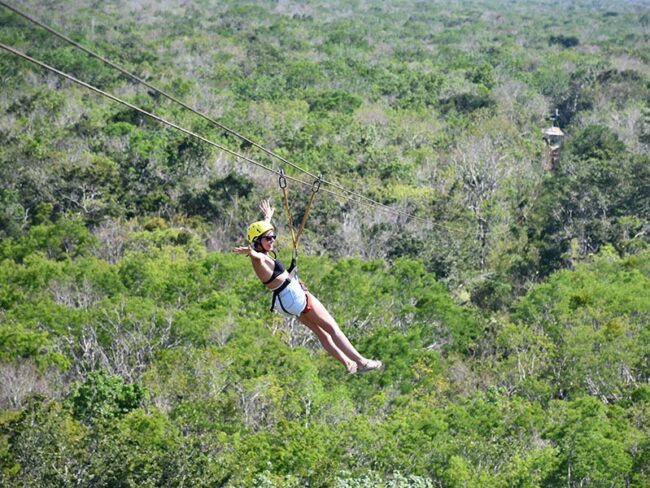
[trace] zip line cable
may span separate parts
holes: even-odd
[[[238,158],[261,168],[272,173],[305,186],[313,187],[313,183],[306,182],[269,167],[237,152],[208,139],[185,128],[123,100],[112,94],[104,91],[25,54],[0,42],[0,48],[19,57],[88,89],[113,101],[121,104],[148,117],[221,150]],[[390,211],[422,222],[452,230],[452,229],[405,212],[387,207]],[[322,187],[321,190],[338,198],[351,201],[350,197]],[[373,207],[377,206],[366,201],[358,201],[358,203]]]
[[[122,73],[134,81],[141,84],[162,96],[190,111],[200,117],[230,134],[239,138],[254,147],[290,166],[314,179],[318,179],[320,176],[315,175],[283,157],[259,144],[188,105],[123,68],[52,28],[27,14],[1,0],[0,5],[40,27],[77,48],[83,51],[90,56],[99,60]],[[391,212],[414,218],[420,220],[427,221],[407,213],[393,208],[387,205],[346,188],[336,183],[320,178],[322,183],[333,187],[348,194],[371,203],[375,206],[383,208]]]
[[[281,173],[239,153],[231,150],[202,136],[180,126],[157,115],[140,108],[113,95],[78,79],[29,56],[7,45],[0,43],[0,48],[34,64],[52,72],[92,91],[112,100],[168,126],[187,134],[234,156],[275,174],[280,177]],[[301,184],[311,186],[311,184],[295,178],[285,175],[285,177]],[[325,190],[337,196],[341,196],[337,193]]]
[[[212,124],[237,137],[254,147],[307,175],[314,179],[318,179],[322,183],[333,187],[349,195],[348,197],[336,193],[330,190],[322,189],[327,193],[352,201],[349,196],[357,197],[357,202],[372,207],[381,208],[395,214],[409,217],[422,222],[426,222],[434,226],[457,232],[460,229],[432,222],[394,208],[346,188],[336,183],[327,180],[310,172],[272,151],[255,142],[206,115],[135,75],[124,68],[114,63],[27,14],[1,0],[0,5],[40,27],[86,53],[90,56],[99,60],[137,82],[152,90],[162,96],[188,110]],[[210,141],[211,144],[254,164],[269,169],[253,160]],[[309,185],[309,183],[287,176],[289,180],[297,181],[304,185]],[[269,170],[277,174],[276,170]],[[204,140],[206,138],[198,137]]]
[[[83,51],[90,56],[102,62],[120,72],[136,82],[145,86],[160,95],[201,117],[212,124],[254,146],[270,155],[280,158],[280,157],[251,140],[213,119],[195,109],[162,90],[150,84],[150,83],[84,46],[36,19],[1,0],[0,5],[8,9],[75,47]],[[308,172],[288,161],[282,161],[305,173],[314,178],[318,177]]]

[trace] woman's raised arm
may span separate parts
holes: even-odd
[[[264,217],[264,221],[270,223],[272,218],[274,214],[274,208],[270,205],[269,201],[265,199],[266,200],[262,200],[260,204],[260,208],[263,213]]]

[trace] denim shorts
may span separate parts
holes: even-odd
[[[290,281],[290,283],[275,296],[273,304],[273,309],[279,313],[288,317],[295,316],[300,316],[307,306],[307,299],[306,294],[299,282],[300,281],[294,279]]]

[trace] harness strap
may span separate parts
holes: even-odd
[[[271,306],[270,310],[274,312],[276,300],[278,301],[282,309],[286,314],[293,315],[288,311],[285,308],[280,297],[279,296],[282,291],[289,286],[292,281],[291,278],[287,278],[282,285],[277,288],[273,290],[273,294]],[[299,280],[301,288],[305,294],[306,304],[304,308],[301,313],[301,315],[311,310],[312,308],[312,301],[311,296],[308,291],[303,282]]]
[[[309,214],[314,200],[317,192],[319,191],[322,178],[322,175],[319,175],[312,185],[312,193],[309,200],[307,207],[304,214],[296,237],[295,246],[296,251],[306,223]]]
[[[294,228],[292,216],[289,205],[288,198],[287,183],[285,175],[284,177],[284,172],[281,168],[280,172],[279,185],[283,192],[283,199],[285,211],[287,215],[288,219],[289,227],[291,235],[293,246],[295,250],[297,247],[297,243],[296,238],[294,232]]]
[[[319,175],[312,185],[312,193],[308,203],[297,233],[294,232],[293,218],[290,210],[288,198],[287,183],[283,170],[280,170],[279,185],[283,192],[283,201],[286,214],[287,214],[294,252],[293,253],[292,267],[296,267],[294,263],[297,258],[297,253],[299,242],[305,227],[306,222],[312,207],[316,194],[319,191],[322,180],[322,175]]]
[[[282,291],[288,287],[291,282],[291,278],[287,278],[279,287],[273,290],[273,296],[270,310],[273,311],[275,306],[275,302],[279,299],[279,295]],[[284,308],[282,304],[281,300],[279,300],[281,306],[283,310],[287,313],[288,313]]]

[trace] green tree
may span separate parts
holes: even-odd
[[[595,398],[585,397],[567,404],[563,403],[555,403],[551,417],[554,422],[548,434],[559,446],[562,461],[556,473],[554,482],[568,486],[579,486],[588,483],[594,486],[609,486],[623,484],[629,481],[629,475],[632,465],[632,457],[628,450],[629,429],[621,409],[615,406],[609,408]]]
[[[146,392],[139,384],[126,384],[123,379],[117,376],[108,374],[104,371],[92,371],[83,383],[78,383],[73,388],[67,399],[75,418],[80,421],[89,424],[108,421],[121,416],[138,407],[142,402]]]
[[[0,477],[3,486],[58,487],[68,486],[86,478],[84,464],[87,459],[88,452],[85,444],[86,428],[72,417],[59,403],[50,403],[34,398],[16,418],[1,425],[1,433],[8,440],[9,454],[1,458]]]
[[[596,126],[587,128],[577,135],[566,158],[563,158],[556,175],[547,181],[538,211],[540,216],[540,231],[541,267],[546,272],[573,262],[583,256],[596,251],[604,244],[613,244],[618,247],[628,246],[630,229],[625,229],[627,219],[632,219],[635,233],[640,232],[646,219],[648,202],[644,195],[639,198],[639,190],[648,187],[647,175],[640,160],[624,151],[621,141],[608,129]]]
[[[589,393],[607,402],[619,400],[627,396],[646,370],[643,357],[648,346],[648,336],[643,317],[647,316],[649,306],[643,292],[648,283],[647,253],[639,257],[619,258],[611,253],[604,253],[589,263],[582,264],[574,271],[561,271],[551,276],[548,282],[535,287],[516,306],[514,315],[524,323],[524,330],[537,336],[537,345],[530,351],[531,344],[526,346],[535,358],[549,358],[542,364],[538,363],[537,370],[542,369],[548,383],[552,385],[557,396],[564,397],[580,396]],[[516,348],[516,342],[508,347]]]

